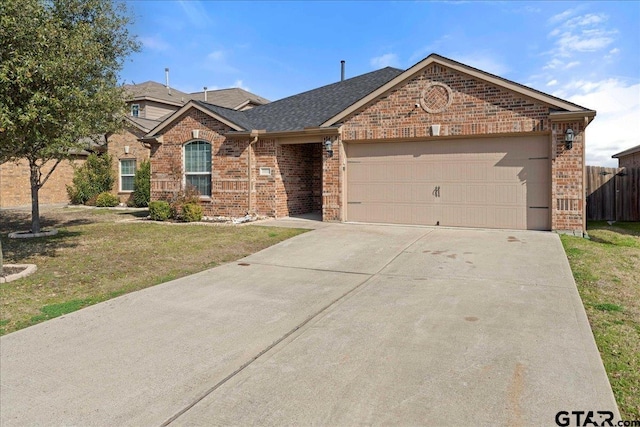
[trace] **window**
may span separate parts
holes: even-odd
[[[136,168],[136,160],[132,159],[128,160],[120,160],[120,192],[130,192],[134,191],[134,179]]]
[[[139,104],[132,104],[131,107],[131,116],[134,117],[139,117]]]
[[[204,141],[195,141],[187,144],[184,147],[185,183],[195,186],[201,195],[211,197],[211,145]]]

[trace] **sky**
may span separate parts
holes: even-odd
[[[205,85],[210,89],[240,87],[272,101],[336,82],[340,79],[340,60],[346,60],[346,78],[389,66],[406,69],[433,53],[449,58],[597,111],[597,116],[587,129],[587,165],[618,166],[613,154],[640,144],[640,1],[565,2],[559,1],[373,1],[286,1],[282,2],[165,1],[127,0],[127,4],[135,21],[131,29],[141,44],[141,51],[127,58],[120,76],[122,83],[165,82],[165,67],[170,68],[170,86],[185,92],[202,91]]]

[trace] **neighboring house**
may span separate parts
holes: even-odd
[[[0,208],[29,207],[31,203],[30,171],[28,161],[24,159],[17,162],[9,162],[0,164]],[[39,203],[43,205],[68,203],[66,185],[71,184],[74,173],[74,167],[78,167],[85,163],[88,152],[81,152],[71,157],[70,161],[64,160],[58,165],[46,183],[39,192]],[[42,170],[43,175],[48,174],[55,161],[49,161]]]
[[[117,180],[111,192],[119,196],[121,202],[126,203],[130,200],[133,190],[133,177],[140,164],[149,158],[149,147],[138,140],[163,120],[186,104],[189,100],[204,98],[204,92],[188,94],[162,84],[150,81],[136,85],[124,85],[127,92],[127,105],[129,112],[124,129],[118,133],[107,135],[106,142],[107,149],[93,150],[110,153],[114,158],[113,169]],[[17,163],[7,163],[0,165],[0,208],[27,207],[31,202],[28,164],[25,160]],[[58,204],[69,203],[66,187],[72,183],[74,168],[83,164],[90,152],[84,151],[73,156],[70,162],[65,160],[59,164],[39,193],[40,204]],[[207,91],[208,102],[230,108],[242,110],[270,102],[264,98],[238,88]],[[49,171],[45,168],[44,173]]]
[[[279,217],[319,211],[324,221],[340,221],[568,231],[581,235],[586,227],[584,175],[585,142],[584,131],[597,112],[443,57],[433,54],[405,71],[389,67],[240,112],[195,99],[188,102],[149,132],[143,140],[151,145],[151,200],[169,199],[192,183],[200,192],[205,215],[241,216],[247,213]]]
[[[640,145],[639,145],[613,155],[612,158],[618,158],[618,167],[623,168],[621,167],[636,168],[640,168]]]

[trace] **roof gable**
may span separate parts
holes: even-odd
[[[434,63],[487,82],[532,99],[547,105],[551,108],[559,110],[564,113],[585,113],[589,115],[595,115],[595,111],[590,110],[578,105],[514,82],[435,54],[431,54],[426,58],[395,77],[347,108],[324,121],[320,126],[331,126],[337,124],[347,117],[383,95],[413,78]]]
[[[237,121],[243,122],[242,112],[237,111],[198,101],[191,100],[181,108],[172,114],[149,132],[147,136],[150,137],[157,135],[173,123],[181,116],[190,109],[194,108],[204,113],[226,125],[236,131],[251,130],[251,127],[245,122],[246,127],[239,123]]]

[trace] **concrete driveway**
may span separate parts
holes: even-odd
[[[237,262],[124,296],[0,338],[0,419],[2,426],[25,425],[359,425],[363,424],[528,426],[554,425],[557,411],[611,411],[620,417],[558,236],[552,233],[321,223],[318,229],[286,241]]]

